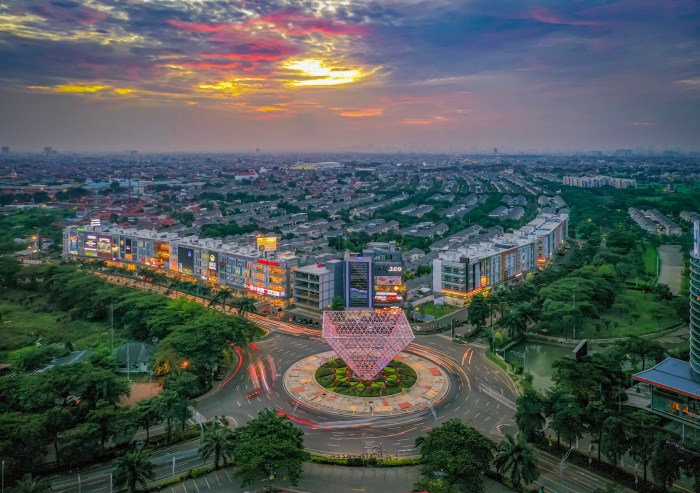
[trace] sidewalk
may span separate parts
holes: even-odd
[[[276,491],[294,493],[409,493],[413,488],[414,483],[419,479],[419,467],[367,468],[326,465],[306,463],[302,477],[298,486],[293,487],[286,481],[277,479],[272,483]],[[188,481],[172,487],[163,488],[161,492],[174,493],[210,492],[215,493],[229,492],[234,493],[261,493],[269,483],[262,481],[244,488],[240,486],[240,482],[233,474],[233,469],[223,469],[197,479]],[[484,486],[484,493],[508,493],[512,491],[502,484],[485,477]]]

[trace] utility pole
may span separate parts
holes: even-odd
[[[110,309],[110,313],[111,333],[110,331],[111,339],[111,352],[113,356],[114,350],[114,329],[113,308],[113,298],[111,298]]]
[[[576,338],[576,318],[574,314],[573,325],[573,335],[574,341]],[[573,291],[572,295],[573,305],[575,309],[576,307],[576,293],[574,292]]]
[[[657,283],[658,283],[660,263],[659,254],[657,248],[656,265],[656,273]]]

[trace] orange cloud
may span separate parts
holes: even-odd
[[[283,108],[282,108],[274,106],[261,106],[255,108],[255,111],[260,112],[272,112],[287,111]]]
[[[411,119],[403,119],[400,123],[407,125],[431,125],[437,123],[442,122],[447,120],[447,118],[440,116],[435,116],[430,119],[417,119],[419,118]]]
[[[372,117],[381,116],[384,114],[384,109],[380,108],[365,108],[353,110],[347,109],[334,108],[336,111],[340,110],[339,116],[354,118]]]

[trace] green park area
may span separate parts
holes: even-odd
[[[424,303],[418,306],[415,310],[421,313],[435,317],[437,319],[449,314],[455,311],[456,309],[455,307],[446,305],[436,305],[433,301],[429,301],[431,302]]]
[[[667,329],[681,323],[673,304],[659,298],[653,294],[627,289],[617,297],[615,302],[609,310],[602,314],[599,320],[586,320],[581,330],[577,332],[577,337],[593,339],[601,338],[624,337],[634,335],[641,336]]]
[[[73,216],[75,212],[71,210],[53,209],[27,209],[18,211],[5,215],[0,215],[0,254],[8,253],[27,248],[26,243],[21,243],[15,242],[15,239],[25,239],[38,233],[44,238],[51,238],[59,244],[62,238],[63,229],[54,223],[66,216]]]
[[[48,308],[41,295],[32,295],[22,291],[6,290],[0,299],[0,362],[13,362],[20,354],[28,352],[22,348],[33,348],[31,352],[42,353],[49,359],[66,354],[71,350],[94,349],[110,340],[108,324],[83,320],[73,320],[69,313]],[[125,341],[119,334],[115,339],[115,344],[120,344]],[[46,348],[43,352],[38,348]],[[18,349],[19,353],[12,354]]]
[[[645,273],[650,276],[656,277],[657,270],[658,252],[656,247],[652,245],[645,245],[642,257],[643,260]]]

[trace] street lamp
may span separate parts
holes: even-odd
[[[516,356],[524,358],[523,359],[523,374],[525,373],[526,367],[526,362],[525,349],[522,353],[512,350],[511,349],[511,354],[515,354]]]
[[[269,473],[269,483],[270,481],[269,488],[269,492],[272,493],[273,491],[273,481],[275,478],[274,470],[271,465],[267,464],[265,466],[266,471]]]

